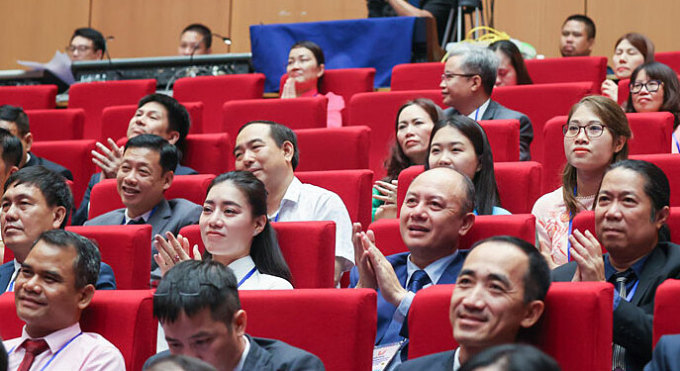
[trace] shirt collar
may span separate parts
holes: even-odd
[[[51,352],[55,353],[69,342],[69,341],[82,332],[78,321],[72,325],[62,329],[53,332],[42,338],[46,341],[48,345]],[[28,339],[33,339],[27,334],[25,325],[22,331],[22,335],[18,344],[23,344],[24,341]]]
[[[234,371],[242,371],[248,354],[250,349],[250,343],[247,337],[246,336],[242,336],[243,341],[244,340],[245,344],[244,349],[241,355],[241,357],[238,364],[237,365],[234,369]]]
[[[457,249],[453,254],[448,255],[435,261],[424,268],[424,270],[430,279],[432,284],[437,283],[443,274],[449,264],[458,256],[459,252]],[[407,277],[406,284],[408,284],[412,275],[416,271],[421,269],[411,261],[411,254],[408,255],[407,262]]]
[[[127,208],[126,207],[124,218],[124,223],[122,224],[127,224],[131,220],[137,220],[142,219],[147,223],[152,212],[153,212],[155,208],[150,210],[147,212],[136,218],[130,218],[129,213]]]
[[[13,283],[15,282],[20,270],[21,266],[21,264],[15,259],[13,259],[14,270],[10,278],[8,285],[5,289],[5,291],[9,290],[11,288],[12,293],[14,290],[14,285]]]
[[[294,203],[298,203],[302,189],[302,183],[298,178],[294,176],[285,193],[282,199],[278,210],[272,215],[268,215],[269,219],[275,219],[277,215],[283,207],[284,204],[288,202]]]
[[[650,253],[640,259],[631,267],[636,275],[636,279],[640,278],[646,261],[649,257],[651,253]],[[611,264],[610,260],[608,255],[604,257],[605,279],[609,282],[611,278],[617,271]]]
[[[468,115],[466,116],[468,117],[476,121],[477,121],[481,120],[490,103],[490,98],[489,98],[479,107]]]
[[[238,259],[230,263],[228,267],[232,270],[238,281],[243,277],[251,270],[255,267],[254,261],[250,255],[246,255],[246,256]]]
[[[453,371],[457,371],[461,368],[460,357],[460,347],[459,347],[454,350],[453,360],[454,358],[453,365]]]

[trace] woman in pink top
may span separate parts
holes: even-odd
[[[567,160],[562,177],[562,186],[556,190],[543,196],[537,200],[531,212],[536,216],[536,229],[540,249],[546,258],[551,268],[564,264],[570,260],[569,241],[573,217],[580,211],[592,208],[605,171],[611,163],[628,158],[628,141],[632,135],[627,119],[622,109],[611,99],[601,96],[589,96],[582,99],[571,108],[567,122],[563,127],[564,139],[564,149]]]
[[[281,92],[281,98],[286,99],[302,97],[311,97],[318,96],[321,83],[325,70],[325,60],[323,52],[319,45],[311,41],[301,41],[294,44],[290,49],[287,68],[288,77]],[[327,127],[338,127],[342,126],[342,111],[345,107],[345,102],[343,97],[328,91],[324,96],[328,99],[327,118]]]

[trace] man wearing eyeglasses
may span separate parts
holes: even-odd
[[[97,30],[90,28],[77,28],[74,32],[71,38],[70,43],[66,48],[66,51],[72,61],[101,60],[106,52],[106,41],[102,34]]]
[[[452,108],[444,110],[447,118],[454,114],[460,114],[471,118],[476,121],[485,120],[515,119],[520,121],[520,136],[519,145],[521,162],[530,160],[530,144],[533,139],[533,130],[531,122],[527,116],[519,112],[511,110],[490,99],[495,83],[499,61],[494,52],[482,46],[464,43],[456,45],[449,53],[440,85],[444,103]]]

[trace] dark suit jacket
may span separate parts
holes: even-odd
[[[651,362],[645,366],[644,371],[680,371],[680,334],[674,335],[666,335],[661,337],[654,350]]]
[[[114,273],[111,267],[107,264],[102,262],[100,265],[100,273],[95,287],[99,290],[116,290],[116,283]],[[14,271],[14,262],[13,260],[1,265],[0,266],[0,294],[4,292],[7,288]]]
[[[80,205],[77,210],[73,213],[72,220],[72,225],[83,225],[88,217],[89,206],[90,198],[91,191],[94,186],[101,181],[100,172],[92,175],[89,181],[88,186],[84,194],[83,199]],[[178,164],[175,172],[173,173],[176,175],[191,175],[198,174],[195,170]]]
[[[45,159],[37,156],[34,154],[29,152],[30,156],[30,160],[25,163],[24,167],[40,165],[48,169],[61,175],[65,178],[72,181],[74,180],[71,171],[64,167],[60,165]]]
[[[252,337],[246,334],[250,344],[250,349],[244,363],[243,370],[274,371],[292,371],[296,370],[305,371],[325,370],[324,365],[318,357],[308,352],[290,345],[281,341],[271,339]],[[147,369],[151,363],[170,354],[170,351],[164,351],[149,358],[144,365],[144,369]]]
[[[665,280],[669,278],[680,278],[680,246],[667,242],[660,242],[650,254],[644,265],[638,285],[630,303],[622,299],[613,314],[613,338],[614,342],[626,348],[626,362],[628,371],[642,370],[644,365],[652,358],[652,328],[654,305],[654,299],[657,287]],[[572,261],[552,271],[552,281],[570,282],[576,269],[576,263]],[[609,254],[604,254],[607,259]]]
[[[480,120],[490,120],[513,119],[519,120],[520,124],[520,161],[527,161],[531,159],[530,150],[530,145],[533,139],[533,128],[530,119],[525,114],[509,109],[494,101],[490,100],[489,104],[486,110]],[[447,118],[456,113],[459,113],[452,108],[449,108],[444,111]]]
[[[403,371],[422,371],[426,370],[431,371],[450,371],[453,369],[454,361],[454,351],[452,350],[428,355],[410,360],[403,363],[396,368],[396,370]]]
[[[377,301],[377,322],[376,345],[392,343],[401,340],[397,338],[384,338],[385,333],[393,319],[393,316],[397,308],[393,305],[385,300],[378,290]],[[466,255],[465,251],[459,251],[458,255],[446,268],[439,280],[436,284],[452,284],[456,282],[459,273]],[[396,274],[402,287],[406,288],[407,270],[407,259],[410,252],[406,252],[388,256],[387,259],[393,267]],[[359,278],[358,270],[355,266],[350,273],[350,287],[355,287],[358,282]],[[403,326],[402,333],[406,332],[407,322],[405,319]]]

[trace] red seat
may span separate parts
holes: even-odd
[[[90,177],[95,171],[95,166],[91,161],[91,152],[95,147],[95,140],[64,140],[62,141],[46,141],[33,143],[31,150],[36,155],[47,159],[65,167],[70,170],[74,178],[73,193],[75,203],[81,200],[86,189]]]
[[[552,283],[545,300],[545,309],[541,319],[532,329],[525,331],[529,343],[536,346],[555,359],[564,371],[589,370],[604,370],[611,367],[612,352],[613,316],[612,311],[613,285],[603,282],[595,282],[563,283]],[[442,351],[452,350],[457,346],[449,319],[449,306],[454,285],[435,285],[418,292],[409,311],[408,321],[410,339],[409,354],[410,359]]]
[[[627,102],[629,94],[629,89],[630,79],[623,79],[618,81],[618,97],[617,102],[620,106],[621,105],[626,102]]]
[[[347,170],[352,169],[369,169],[369,163],[370,128],[362,126],[315,129],[304,129],[294,130],[297,136],[300,159],[296,171]]]
[[[30,130],[34,141],[79,140],[84,139],[83,135],[85,118],[85,112],[81,109],[42,109],[38,110],[29,110],[25,111],[29,120]]]
[[[494,162],[514,162],[519,161],[519,133],[520,125],[519,120],[484,120],[479,122],[486,134],[492,151]]]
[[[680,51],[672,51],[670,52],[663,52],[655,53],[655,61],[665,64],[671,68],[677,73],[680,74]]]
[[[86,116],[84,134],[85,138],[99,140],[102,133],[102,125],[101,120],[102,112],[105,107],[136,104],[142,97],[155,92],[156,84],[156,79],[146,79],[142,80],[135,80],[77,83],[70,86],[69,93],[69,108],[84,108]]]
[[[100,138],[104,140],[111,138],[115,140],[127,136],[127,132],[130,121],[135,114],[138,107],[136,105],[113,106],[104,108],[102,114],[102,132]],[[187,102],[183,104],[189,113],[191,120],[191,125],[189,131],[192,134],[198,134],[202,133],[202,126],[203,104],[200,102]]]
[[[206,133],[218,132],[222,121],[222,107],[225,102],[232,100],[262,98],[264,87],[265,75],[257,73],[255,74],[242,74],[215,76],[202,76],[191,78],[190,77],[178,79],[174,84],[173,93],[174,98],[181,102],[203,102],[204,106],[203,117],[203,132]]]
[[[283,222],[271,223],[276,233],[280,248],[285,259],[289,266],[293,280],[293,284],[296,289],[305,288],[333,288],[335,244],[335,223],[328,221],[310,221],[308,222]],[[190,225],[182,228],[179,233],[188,238],[191,244],[198,244],[201,251],[205,249],[201,238],[199,225]],[[301,244],[301,236],[304,236],[304,244]]]
[[[171,187],[165,191],[165,198],[169,200],[177,198],[183,198],[202,206],[204,202],[209,184],[215,176],[211,174],[202,174],[198,175],[183,175],[175,176]],[[125,207],[118,193],[116,179],[107,179],[98,183],[92,188],[88,220],[108,212]]]
[[[440,62],[430,62],[428,63],[409,63],[396,65],[392,68],[391,83],[391,91],[431,89],[437,89],[442,81],[442,75],[444,72],[445,64]]]
[[[291,99],[258,99],[229,101],[224,104],[222,110],[222,128],[214,131],[225,132],[235,139],[240,128],[245,124],[251,121],[260,120],[274,121],[293,129],[325,128],[327,117],[327,99],[322,96],[318,97]]]
[[[535,217],[531,214],[514,214],[516,215],[476,216],[474,225],[468,233],[461,238],[459,246],[461,250],[468,249],[477,241],[496,235],[510,235],[515,236],[533,244],[535,243]],[[399,226],[399,219],[381,219],[370,224],[369,229],[374,232],[376,240],[376,244],[383,254],[387,256],[398,253],[407,252],[408,250],[401,237]]]
[[[234,165],[233,153],[229,136],[223,132],[218,134],[195,134],[186,136],[185,150],[182,163],[202,174],[220,174],[233,169]]]
[[[656,289],[653,326],[653,345],[655,346],[661,336],[680,333],[680,321],[678,321],[677,315],[680,311],[680,302],[678,299],[680,296],[680,280],[674,279],[667,279]]]
[[[0,105],[4,105],[7,104],[21,107],[25,110],[40,109],[53,109],[56,105],[57,85],[33,85],[31,86],[0,86]]]
[[[368,289],[308,289],[304,290],[239,291],[242,306],[248,317],[246,332],[254,336],[278,339],[319,356],[328,371],[362,370],[367,371],[371,369],[375,334],[377,326],[376,321],[376,291]]]
[[[574,82],[592,82],[597,86],[598,92],[601,84],[605,79],[606,75],[607,61],[607,57],[578,57],[537,59],[525,60],[526,67],[534,84]]]
[[[671,139],[674,116],[668,112],[653,112],[649,113],[626,113],[633,136],[629,143],[629,155],[671,153]],[[567,123],[567,116],[557,116],[547,122],[543,130],[544,144],[544,157],[542,162],[544,167],[543,190],[548,193],[561,185],[561,173],[566,163],[564,148],[564,137],[562,133],[562,126]]]
[[[103,262],[111,266],[116,277],[116,289],[121,290],[141,290],[148,289],[151,276],[151,249],[143,246],[150,246],[151,236],[151,225],[145,224],[143,225],[118,225],[66,227],[66,230],[77,233],[98,243]]]
[[[630,156],[631,159],[642,160],[653,163],[659,167],[666,175],[669,181],[671,190],[670,201],[670,206],[680,206],[680,170],[680,157],[676,154],[654,154],[644,155],[639,154]]]
[[[131,370],[141,370],[144,363],[148,358],[156,353],[157,327],[158,323],[153,317],[153,306],[151,290],[101,290],[96,292],[90,305],[83,311],[80,324],[83,331],[97,333],[103,336],[119,349],[125,359],[126,369]],[[0,315],[3,319],[0,323],[0,335],[5,339],[12,339],[20,336],[24,322],[17,318],[13,293],[0,294]]]
[[[344,170],[326,171],[296,172],[295,174],[301,182],[311,184],[328,190],[337,194],[342,200],[346,207],[352,222],[360,222],[364,226],[370,224],[371,218],[371,193],[373,177],[373,173],[369,170]]]

